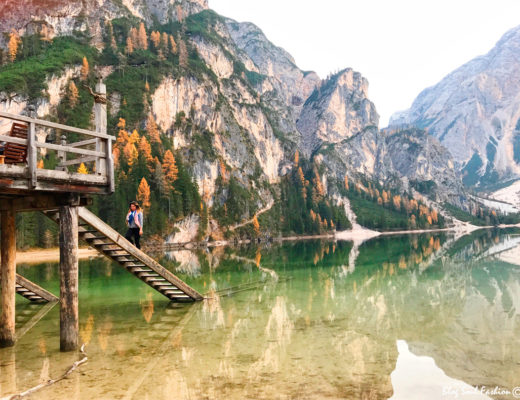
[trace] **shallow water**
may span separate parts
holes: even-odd
[[[486,397],[475,393],[455,397],[471,385],[510,389],[520,385],[520,266],[511,263],[520,245],[520,236],[513,232],[484,231],[458,239],[444,235],[403,236],[374,239],[359,246],[348,242],[336,243],[311,241],[276,245],[269,248],[217,249],[195,253],[184,251],[159,256],[165,265],[211,299],[192,305],[173,305],[117,265],[101,259],[80,262],[80,342],[85,343],[89,361],[67,379],[32,395],[37,399],[384,399],[515,398],[507,394]],[[25,332],[13,349],[0,350],[0,396],[27,390],[45,379],[58,377],[81,355],[59,352],[59,306],[43,308],[18,298],[18,332]],[[18,266],[19,273],[58,294],[58,265],[53,263],[34,266]],[[228,288],[234,294],[218,296],[216,292]],[[243,291],[249,284],[256,288]]]

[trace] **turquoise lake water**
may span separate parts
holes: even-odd
[[[486,230],[459,239],[447,234],[377,238],[364,243],[311,241],[277,244],[267,247],[219,248],[195,252],[173,252],[156,257],[167,267],[209,298],[202,303],[174,305],[117,265],[102,258],[80,261],[80,334],[90,360],[70,377],[31,396],[35,399],[419,399],[486,398],[482,393],[468,393],[472,387],[512,389],[520,384],[520,240],[519,232]],[[32,305],[20,297],[17,304],[17,330],[23,334],[14,348],[0,350],[0,396],[21,392],[45,380],[60,376],[81,355],[59,352],[59,307]],[[57,263],[18,266],[18,272],[56,294],[59,287]],[[514,395],[503,393],[486,397],[515,399]]]

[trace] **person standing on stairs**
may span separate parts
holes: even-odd
[[[140,237],[143,233],[143,214],[137,201],[132,201],[129,206],[129,210],[126,217],[126,225],[129,227],[124,237],[133,244],[139,249],[141,248],[140,243]]]

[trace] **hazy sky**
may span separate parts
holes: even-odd
[[[386,126],[391,113],[408,108],[421,90],[436,83],[449,72],[478,55],[487,53],[506,31],[520,24],[520,0],[342,0],[209,0],[210,7],[222,15],[241,21],[249,21],[258,25],[272,42],[292,54],[301,70],[315,70],[323,79],[330,73],[349,66],[360,72],[370,81],[370,99],[374,102],[381,117],[381,127]]]

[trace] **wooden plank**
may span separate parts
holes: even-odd
[[[23,139],[15,137],[13,137],[5,135],[0,135],[0,140],[1,142],[12,143],[26,146],[28,142],[28,139]]]
[[[18,274],[16,276],[16,283],[24,288],[29,290],[42,298],[48,302],[58,301],[58,298],[53,294],[49,292],[41,287]]]
[[[79,142],[69,143],[68,145],[71,147],[83,147],[81,146],[96,144],[99,139],[95,138],[97,139],[92,139],[84,140]]]
[[[78,207],[78,213],[80,218],[91,225],[93,228],[97,229],[111,240],[118,244],[122,249],[126,250],[129,254],[142,262],[160,275],[164,277],[184,292],[190,297],[195,300],[202,300],[203,296],[185,283],[171,272],[162,266],[156,261],[138,249],[117,232],[84,207]]]
[[[68,132],[78,133],[101,138],[114,140],[116,139],[114,136],[106,135],[96,132],[79,128],[77,128],[52,122],[39,119],[22,116],[0,111],[0,118],[5,118],[17,121],[20,121],[29,123],[33,122],[37,125],[52,128],[59,129]]]
[[[1,306],[2,312],[0,318],[0,347],[9,347],[14,345],[16,340],[15,327],[15,305],[16,283],[16,242],[15,219],[15,213],[13,209],[1,212],[1,234],[0,245],[1,267]]]
[[[64,151],[68,153],[80,154],[85,155],[94,156],[102,158],[105,158],[106,154],[102,152],[72,147],[68,145],[66,146],[58,145],[49,143],[37,142],[36,145],[37,147],[55,150]]]
[[[79,338],[78,294],[78,207],[66,206],[62,206],[59,210],[60,231],[59,235],[60,249],[60,351],[72,351],[77,349]]]
[[[59,166],[62,167],[74,165],[91,162],[98,160],[98,157],[90,156],[86,157],[81,157],[76,159],[70,160],[65,161],[60,163]]]

